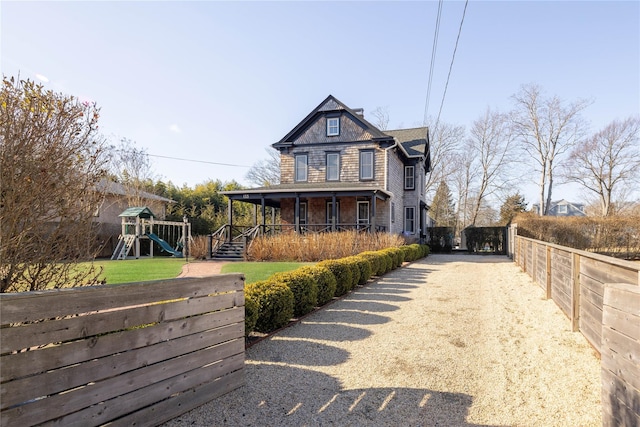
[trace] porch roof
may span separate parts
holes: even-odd
[[[351,182],[347,183],[305,183],[285,184],[241,190],[225,191],[219,192],[234,200],[243,201],[259,205],[264,197],[266,206],[276,207],[280,207],[280,201],[283,199],[299,197],[304,198],[322,198],[331,197],[335,194],[336,197],[355,197],[359,196],[370,197],[374,196],[379,199],[386,200],[392,197],[392,193],[379,187],[368,184],[360,185]]]

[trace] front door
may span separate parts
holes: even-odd
[[[308,214],[307,206],[307,202],[300,202],[299,207],[299,220],[300,228],[301,232],[306,232],[307,230]]]
[[[369,207],[369,201],[357,201],[357,229],[359,230],[368,227],[369,223],[369,216],[370,212]]]

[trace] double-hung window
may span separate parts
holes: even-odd
[[[366,151],[360,151],[360,161],[359,170],[360,180],[374,180],[374,152],[370,150]]]
[[[340,153],[326,153],[326,181],[339,181],[340,159]]]
[[[308,180],[308,154],[296,154],[295,157],[294,169],[295,179],[296,182],[304,182]]]
[[[404,189],[407,190],[413,190],[415,187],[415,167],[413,166],[405,166],[404,171]]]
[[[404,218],[404,232],[410,234],[414,234],[415,232],[415,207],[405,207],[404,209],[405,213]]]
[[[340,133],[340,118],[338,117],[333,117],[331,118],[327,118],[327,136],[338,136]]]

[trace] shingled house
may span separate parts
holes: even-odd
[[[279,208],[282,222],[279,229],[303,232],[337,231],[351,229],[400,233],[416,238],[424,237],[427,219],[427,205],[425,199],[425,178],[430,169],[429,136],[427,127],[382,131],[365,119],[361,109],[351,109],[334,97],[329,96],[292,130],[272,146],[280,152],[281,168],[280,184],[267,187],[221,192],[229,197],[230,209],[234,201],[253,203],[262,207],[262,219],[266,218],[265,207],[269,206]]]

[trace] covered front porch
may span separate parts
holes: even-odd
[[[349,230],[372,231],[388,231],[388,215],[387,202],[392,195],[381,188],[366,186],[340,186],[334,185],[330,188],[299,184],[294,185],[282,185],[252,189],[221,192],[228,197],[228,226],[234,228],[233,204],[240,202],[255,204],[254,226],[259,226],[263,234],[290,231],[298,233],[313,232],[331,232]],[[275,224],[276,210],[279,210],[281,223]],[[258,210],[260,210],[261,224],[258,223]],[[266,222],[270,215],[271,223]],[[271,215],[266,212],[269,207]]]

